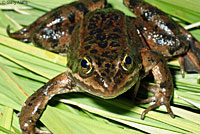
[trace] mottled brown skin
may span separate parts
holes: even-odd
[[[149,51],[148,49],[143,49],[140,51],[142,51],[141,55],[142,57],[142,61],[145,72],[146,73],[150,71],[151,71],[153,75],[156,82],[156,85],[146,87],[148,88],[146,89],[150,91],[155,94],[154,95],[153,97],[140,101],[140,103],[144,103],[155,102],[154,104],[149,107],[142,113],[141,118],[142,119],[144,119],[145,115],[151,110],[161,105],[165,105],[169,114],[173,118],[175,117],[170,107],[170,100],[172,96],[173,92],[173,82],[171,74],[168,67],[166,65],[163,56],[153,51]]]
[[[161,105],[165,105],[170,116],[175,118],[169,104],[173,91],[173,83],[171,74],[163,57],[169,57],[186,53],[185,57],[179,57],[182,68],[185,68],[183,61],[189,61],[197,71],[199,71],[200,47],[199,43],[185,30],[169,18],[165,13],[150,5],[139,0],[132,1],[128,0],[124,0],[125,5],[138,16],[136,19],[126,16],[120,11],[112,9],[100,9],[106,6],[106,0],[81,0],[71,4],[62,6],[53,10],[40,18],[35,22],[29,26],[22,29],[14,33],[9,33],[9,26],[7,30],[10,37],[27,42],[31,41],[43,48],[59,53],[67,52],[67,71],[55,77],[28,98],[23,106],[20,116],[20,126],[24,134],[31,134],[36,133],[35,129],[35,125],[45,107],[50,99],[57,94],[72,92],[86,92],[104,98],[113,98],[125,92],[147,75],[151,71],[156,81],[156,85],[147,87],[148,90],[154,93],[153,97],[140,101],[143,103],[155,102],[142,113],[141,118],[144,119],[145,115],[151,110]],[[55,22],[59,22],[50,26]],[[58,34],[64,32],[64,34]]]
[[[164,56],[166,57],[170,57],[178,55],[185,55],[180,62],[181,67],[183,76],[185,70],[187,71],[200,72],[200,43],[187,31],[177,23],[174,21],[165,13],[151,5],[141,0],[124,0],[124,4],[137,16],[136,23],[136,25],[142,35],[143,39],[147,42],[149,48],[156,51],[160,53]],[[184,62],[185,59],[185,64]]]
[[[51,80],[45,85],[42,87],[36,92],[29,97],[23,105],[20,115],[20,126],[24,134],[34,134],[35,132],[35,124],[38,119],[46,106],[48,101],[55,95],[58,94],[69,92],[78,92],[79,90],[77,87],[75,82],[69,73],[65,72],[60,74]]]
[[[131,19],[127,17],[121,12],[116,10],[106,9],[88,13],[81,22],[81,23],[73,33],[72,38],[73,45],[71,45],[69,50],[73,51],[68,53],[68,66],[70,70],[74,71],[74,78],[80,81],[81,78],[81,85],[87,89],[86,91],[88,92],[104,98],[112,98],[124,91],[125,86],[130,82],[129,79],[137,81],[136,75],[139,78],[139,71],[142,67],[140,54],[140,50],[142,46],[139,38],[135,38],[135,35],[137,35],[136,27],[133,26],[131,30],[127,31],[126,23],[130,24]],[[73,70],[73,68],[79,69],[77,68],[74,59],[81,61],[85,56],[91,61],[94,68],[93,74],[82,75],[84,76],[80,77],[80,74],[76,74],[77,70]],[[134,69],[135,69],[132,73],[128,73],[120,69],[120,63],[124,57],[126,53],[134,59]],[[134,48],[130,49],[133,46],[129,46],[129,40],[132,40],[132,44],[134,44]],[[129,38],[128,34],[134,35]],[[124,82],[123,79],[128,79]]]
[[[66,4],[54,9],[46,14],[37,19],[34,23],[14,33],[10,33],[10,29],[8,26],[7,32],[10,37],[26,42],[33,42],[36,46],[58,53],[66,53],[69,46],[69,43],[71,35],[76,24],[82,19],[84,15],[90,11],[96,10],[97,9],[104,8],[105,4],[106,4],[104,0],[99,1],[99,0],[82,0],[78,2],[74,2],[70,4]]]

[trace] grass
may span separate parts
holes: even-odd
[[[176,60],[169,63],[171,69],[174,73],[175,90],[173,99],[172,108],[176,116],[176,119],[171,119],[169,115],[165,114],[165,107],[162,106],[153,111],[149,112],[144,120],[140,120],[140,115],[145,108],[149,106],[149,104],[141,105],[135,105],[134,102],[127,98],[126,95],[123,95],[111,100],[105,100],[97,97],[82,93],[78,94],[73,93],[55,96],[47,107],[40,120],[49,130],[56,134],[64,133],[73,134],[78,134],[82,133],[87,134],[109,134],[154,133],[200,133],[200,111],[200,74],[186,74],[184,80],[180,75]],[[53,0],[49,1],[45,0],[28,0],[27,4],[5,5],[0,4],[0,89],[0,133],[6,133],[11,134],[16,133],[20,133],[18,118],[17,114],[26,98],[52,78],[65,70],[66,58],[56,54],[35,47],[31,44],[26,44],[15,40],[8,37],[6,33],[6,28],[8,24],[11,25],[12,31],[15,31],[31,23],[37,18],[51,9],[63,4],[67,2],[64,0]],[[146,0],[169,14],[178,22],[184,26],[200,21],[200,12],[199,10],[200,4],[199,0],[194,0],[190,1],[186,0]],[[128,15],[134,15],[122,5],[122,0],[108,0],[114,7],[120,9]],[[188,30],[197,38],[195,39],[200,40],[200,30],[198,27]],[[75,0],[68,0],[67,3],[74,1]],[[43,125],[41,129],[46,129]],[[60,103],[58,99],[62,99]]]

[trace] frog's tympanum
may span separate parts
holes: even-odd
[[[171,19],[165,13],[141,0],[124,0],[124,4],[138,17],[136,18],[129,17],[117,9],[106,8],[106,0],[82,0],[56,8],[51,11],[39,18],[32,24],[14,33],[10,33],[9,26],[7,29],[8,35],[13,38],[26,42],[33,42],[36,46],[58,53],[66,53],[68,61],[67,66],[67,71],[60,74],[51,80],[28,98],[23,106],[20,116],[20,126],[24,134],[31,134],[35,133],[35,124],[50,99],[57,94],[73,92],[86,92],[106,99],[115,97],[125,92],[133,86],[143,78],[151,71],[156,81],[156,85],[150,86],[147,89],[156,95],[141,102],[145,103],[154,101],[155,103],[149,107],[141,114],[142,120],[149,111],[161,105],[165,105],[170,116],[175,118],[169,104],[173,91],[173,83],[171,74],[164,59],[178,55],[182,73],[184,70],[200,72],[200,44],[192,35]]]

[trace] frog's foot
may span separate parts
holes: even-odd
[[[27,43],[31,42],[30,34],[28,30],[26,29],[28,28],[24,28],[20,30],[13,33],[10,32],[10,25],[8,25],[7,28],[7,33],[9,36],[9,37],[22,41]]]
[[[164,92],[161,92],[158,86],[154,85],[155,86],[150,86],[146,89],[154,93],[154,96],[143,100],[140,100],[139,103],[144,103],[155,102],[154,104],[150,106],[145,110],[143,112],[141,116],[141,119],[144,119],[146,114],[153,109],[155,109],[155,108],[160,106],[161,105],[165,105],[168,113],[169,113],[172,118],[176,117],[175,116],[172,111],[169,103],[169,99],[168,97],[164,97],[166,96]]]
[[[200,42],[199,42],[187,31],[183,28],[184,27],[179,26],[179,29],[181,33],[185,36],[185,40],[187,41],[189,45],[189,48],[184,56],[183,54],[182,57],[183,58],[179,58],[179,62],[181,66],[181,70],[189,72],[196,72],[200,73]]]
[[[179,65],[180,63],[181,73],[184,78],[184,71],[191,72],[196,72],[200,73],[200,43],[196,41],[193,42],[195,43],[190,44],[190,46],[191,48],[187,51],[185,55],[181,56],[178,57]]]

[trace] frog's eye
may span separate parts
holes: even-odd
[[[133,61],[131,57],[126,54],[123,59],[121,64],[122,68],[126,71],[131,71],[131,70],[133,66]]]
[[[89,74],[92,70],[92,65],[90,61],[87,57],[85,57],[81,60],[80,65],[80,69],[83,74]]]

